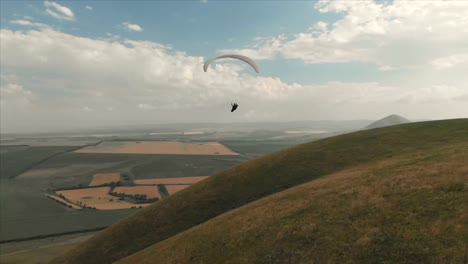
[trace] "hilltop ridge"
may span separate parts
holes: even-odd
[[[394,114],[387,116],[372,123],[365,127],[368,129],[384,127],[402,124],[408,123],[412,122],[411,121],[401,116]]]

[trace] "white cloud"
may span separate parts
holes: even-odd
[[[23,106],[31,104],[34,99],[32,92],[28,90],[23,88],[21,85],[14,83],[8,83],[6,84],[2,84],[0,87],[0,92],[1,96],[0,101],[2,105],[9,104],[7,105],[13,104],[19,106]]]
[[[32,25],[33,23],[29,21],[25,20],[13,20],[9,22],[13,23],[11,24],[16,24],[26,26]]]
[[[128,29],[132,31],[143,31],[143,30],[140,26],[136,24],[132,24],[128,22],[124,22],[123,25]]]
[[[88,5],[87,5],[84,7],[88,10],[93,10],[93,7],[92,7]]]
[[[50,29],[23,31],[1,29],[0,34],[0,52],[2,72],[13,72],[19,78],[7,77],[2,78],[2,100],[4,91],[17,90],[18,98],[25,97],[35,108],[21,119],[8,117],[1,129],[13,130],[71,128],[139,124],[153,122],[259,121],[266,121],[300,119],[343,119],[376,118],[393,113],[408,114],[408,118],[432,117],[439,118],[468,115],[466,105],[467,87],[463,86],[464,82],[447,83],[429,78],[437,75],[432,72],[409,78],[412,82],[387,85],[376,82],[355,83],[333,82],[311,85],[284,82],[281,78],[254,74],[243,74],[243,66],[225,61],[214,63],[206,73],[201,67],[206,58],[191,55],[175,50],[170,46],[148,41],[94,39],[67,34]],[[230,113],[230,104],[234,100],[240,104],[235,116]],[[23,108],[14,108],[8,103],[4,107],[7,113],[13,113]],[[5,85],[20,83],[24,90]],[[28,91],[37,96],[35,100],[28,97]]]
[[[48,26],[42,23],[33,22],[26,20],[11,20],[10,23],[19,25],[24,26],[29,26],[43,28],[49,27]]]
[[[139,109],[148,110],[154,109],[157,108],[152,105],[143,103],[141,103],[137,106]]]
[[[82,110],[86,112],[90,112],[94,110],[93,109],[87,106],[83,106],[85,107],[82,107]]]
[[[29,125],[27,123],[31,121],[34,122],[34,121],[31,115],[35,112],[35,104],[38,99],[36,95],[29,90],[25,88],[20,84],[19,84],[17,76],[11,75],[1,75],[0,90],[0,130],[7,130],[10,126],[24,131]],[[23,126],[23,129],[19,128]]]
[[[395,67],[393,67],[386,65],[382,65],[377,68],[381,71],[390,71],[395,70]]]
[[[276,54],[282,54],[285,58],[302,60],[308,64],[339,63],[358,62],[375,64],[382,70],[393,68],[412,67],[418,67],[426,65],[428,61],[443,57],[448,57],[448,64],[434,62],[440,65],[451,65],[454,58],[450,56],[462,53],[468,53],[468,1],[416,1],[396,0],[390,3],[367,0],[362,1],[319,1],[315,7],[324,13],[340,13],[344,16],[333,23],[318,22],[307,30],[288,37],[272,37],[267,40],[263,39],[257,43],[257,47],[233,50],[253,57],[257,59],[274,59]]]
[[[248,48],[240,49],[224,49],[217,51],[221,54],[235,53],[242,54],[251,58],[259,60],[264,59],[271,59],[275,57],[281,49],[282,41],[286,38],[282,35],[274,38],[256,38],[257,43]]]
[[[466,54],[457,54],[443,57],[435,59],[431,63],[435,68],[440,70],[447,69],[454,67],[458,65],[468,64],[468,53],[464,53]]]
[[[39,31],[18,31],[0,30],[1,47],[1,69],[14,69],[19,74],[23,72],[34,71],[34,75],[23,75],[24,81],[36,90],[48,95],[58,93],[61,97],[44,96],[39,104],[53,115],[63,114],[80,115],[69,109],[82,109],[84,105],[94,110],[96,119],[102,111],[123,119],[119,122],[131,122],[132,117],[141,122],[143,118],[150,118],[134,111],[145,109],[161,110],[152,118],[165,121],[172,116],[184,117],[193,108],[204,109],[210,112],[216,107],[227,107],[231,101],[246,98],[255,101],[258,97],[262,101],[280,101],[287,97],[288,91],[296,89],[299,85],[285,83],[278,78],[254,76],[247,74],[241,74],[243,66],[222,62],[214,63],[206,73],[201,69],[205,58],[193,56],[174,50],[169,46],[147,41],[120,40],[103,40],[78,37],[49,29]],[[86,123],[98,122],[87,116],[82,121]],[[197,116],[198,120],[204,120],[206,113]],[[163,113],[167,110],[172,110],[171,116]],[[112,106],[113,111],[106,111],[108,106]]]
[[[60,5],[52,1],[45,1],[44,4],[46,7],[46,12],[50,15],[58,19],[63,20],[74,20],[75,17],[74,14],[70,8]]]
[[[200,2],[204,3],[204,4],[208,3],[208,0],[200,0]]]

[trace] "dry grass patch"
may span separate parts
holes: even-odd
[[[90,146],[80,149],[74,152],[81,153],[104,153],[135,154],[168,154],[191,155],[240,155],[234,152],[225,146],[217,142],[193,143],[151,141],[153,142],[121,142],[113,148],[109,144],[101,146]]]
[[[210,176],[195,176],[191,177],[187,177],[169,178],[162,178],[148,179],[134,180],[135,185],[136,184],[186,184],[191,185],[189,184],[194,184],[205,179],[209,177]]]
[[[111,184],[109,183],[114,182],[116,183],[120,181],[120,173],[106,173],[104,174],[95,174],[89,186],[96,186],[104,184]]]
[[[149,199],[153,198],[157,198],[161,199],[157,186],[121,186],[120,187],[116,187],[113,191],[117,193],[123,193],[129,195],[138,195],[136,194],[142,195],[146,195]]]
[[[172,195],[190,186],[191,185],[165,185],[166,188],[170,195]]]

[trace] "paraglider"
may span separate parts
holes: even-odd
[[[238,106],[238,104],[236,103],[233,104],[231,103],[232,108],[231,111],[232,112],[236,110]]]
[[[248,64],[254,69],[256,73],[259,73],[259,69],[256,63],[250,58],[242,55],[232,54],[227,54],[215,57],[214,57],[210,59],[205,62],[203,68],[205,72],[207,72],[209,65],[214,61],[218,59],[227,58],[231,58],[240,60]],[[233,112],[238,108],[238,104],[236,103],[231,103],[231,108],[232,106],[231,112]]]

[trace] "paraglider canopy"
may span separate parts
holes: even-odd
[[[242,55],[232,54],[227,54],[223,55],[212,58],[205,62],[203,68],[206,73],[210,64],[215,60],[225,58],[230,58],[237,59],[243,61],[247,63],[258,73],[259,73],[259,69],[256,63],[251,59],[247,57]]]

